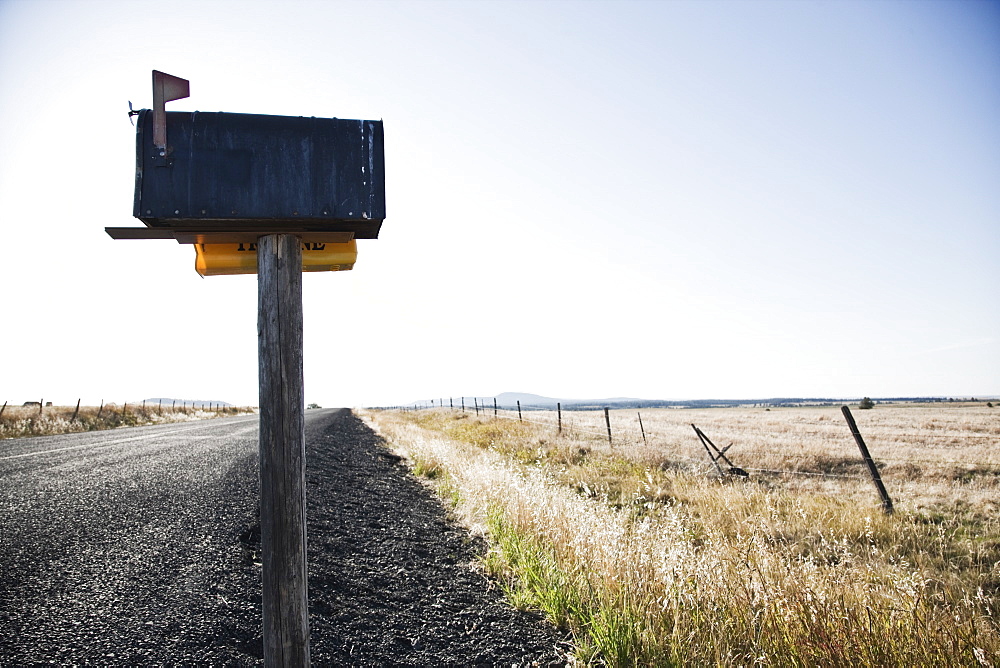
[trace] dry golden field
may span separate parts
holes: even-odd
[[[125,427],[195,420],[253,412],[253,409],[240,407],[225,407],[214,409],[134,404],[117,405],[112,403],[99,406],[14,406],[6,405],[0,415],[0,438],[18,438],[104,430]]]
[[[611,411],[612,443],[608,442],[603,412],[563,412],[563,433],[557,433],[555,412],[506,413],[506,419],[458,411],[370,411],[364,414],[419,473],[431,479],[468,525],[485,536],[490,548],[484,564],[506,587],[515,604],[537,608],[572,633],[581,665],[925,665],[1000,665],[1000,637],[995,613],[1000,584],[1000,525],[997,502],[1000,485],[1000,409],[976,402],[886,405],[853,412],[897,510],[887,517],[839,407],[686,409],[641,410],[645,444],[635,410]],[[750,477],[718,476],[690,425],[695,424],[720,448],[733,443],[727,454]]]

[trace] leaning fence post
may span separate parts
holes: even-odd
[[[605,406],[604,410],[604,414],[607,428],[607,432],[609,444],[612,444],[612,435],[609,414],[609,408]]]
[[[71,419],[71,422],[76,420],[77,418],[80,406],[81,400],[82,399],[78,398],[78,401],[73,415]]]
[[[877,466],[871,457],[866,445],[862,437],[851,412],[848,406],[844,405],[842,408],[842,412],[850,428],[867,466],[881,498],[883,509],[886,514],[893,514],[893,509],[892,502],[881,479]]]
[[[478,418],[479,415],[479,410],[478,399],[474,397],[474,403],[475,411]]]
[[[519,422],[522,422],[522,418],[520,401],[518,399],[517,403],[518,413]]]
[[[2,408],[1,406],[0,409],[0,417],[1,417],[7,406],[8,401],[5,401]]]
[[[100,403],[99,411],[97,415],[97,418],[100,418],[103,410],[103,404],[104,406],[103,398]]]
[[[39,403],[39,415],[42,415],[43,413],[44,402],[44,398],[42,398]]]
[[[643,425],[641,418],[641,412],[637,412],[638,418],[639,423],[644,445],[648,445]]]

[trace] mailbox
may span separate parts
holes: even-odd
[[[297,233],[306,241],[341,241],[377,238],[385,213],[384,148],[382,121],[208,112],[165,112],[165,143],[160,147],[154,139],[154,110],[138,111],[136,182],[133,213],[151,229],[186,243],[253,241],[256,233]]]

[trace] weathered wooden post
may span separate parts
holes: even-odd
[[[609,408],[605,406],[604,410],[604,414],[607,428],[607,432],[609,445],[612,444],[612,435],[609,414]]]
[[[258,274],[258,338],[260,395],[260,459],[264,666],[308,666],[310,661],[306,572],[305,463],[301,272],[352,270],[357,257],[356,239],[376,239],[385,216],[384,151],[382,121],[205,112],[166,112],[164,103],[189,96],[188,81],[153,71],[153,109],[138,110],[135,196],[132,213],[146,228],[104,228],[114,239],[170,239],[195,247],[195,270],[203,276]]]
[[[557,401],[557,412],[558,430],[558,434],[562,433],[561,405],[561,403]]]
[[[889,514],[893,514],[893,504],[882,481],[876,464],[870,454],[849,408],[847,405],[842,405],[842,412],[854,437],[874,483],[880,496],[884,513]]]
[[[310,665],[306,546],[305,453],[304,421],[301,242],[295,235],[275,234],[262,237],[258,243],[258,333],[260,418],[259,449],[260,453],[261,543],[263,582],[263,630],[264,652],[270,666],[306,666]]]

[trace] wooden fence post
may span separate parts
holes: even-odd
[[[43,413],[44,402],[44,398],[42,398],[39,403],[39,415],[41,416]]]
[[[638,418],[639,423],[644,445],[648,445],[643,425],[641,418],[641,412],[637,412]]]
[[[100,403],[99,411],[97,415],[97,418],[100,418],[103,411],[103,404],[104,406],[103,398]]]
[[[609,415],[609,411],[608,407],[604,407],[604,414],[606,422],[607,427],[607,431],[609,444],[612,444],[612,435]]]
[[[78,398],[78,401],[73,415],[71,419],[71,422],[76,420],[78,415],[79,410],[81,401],[81,398]]]
[[[562,433],[561,405],[561,403],[557,401],[557,414],[558,430],[558,434]]]
[[[5,401],[2,408],[0,408],[0,417],[1,417],[7,406],[8,401]]]
[[[493,401],[494,405],[494,417],[496,418],[498,415],[498,410],[497,401],[495,397],[494,397]]]
[[[464,413],[465,412],[465,408],[464,397],[465,399],[464,395],[461,399],[461,409]]]
[[[260,398],[260,504],[262,567],[262,605],[264,660],[265,666],[302,667],[310,665],[306,547],[305,452],[302,328],[302,244],[298,236],[272,233],[258,240],[258,343]]]
[[[519,422],[522,422],[522,418],[520,401],[518,399],[517,401],[517,405]]]
[[[871,457],[866,445],[862,437],[851,412],[847,405],[842,405],[842,412],[850,428],[867,466],[881,499],[884,513],[889,514],[893,514],[893,507],[892,502],[882,481],[876,464]]]

